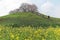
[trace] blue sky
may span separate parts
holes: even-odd
[[[9,14],[9,11],[19,8],[19,6],[22,4],[20,3],[25,3],[36,4],[38,8],[39,12],[40,12],[46,15],[51,15],[49,16],[60,18],[60,0],[1,0],[0,3],[1,7],[0,5],[0,16],[3,16]]]

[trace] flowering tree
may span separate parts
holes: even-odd
[[[36,5],[32,4],[32,5],[27,3],[23,3],[20,8],[20,9],[24,11],[21,12],[37,12],[37,8],[38,9]]]
[[[9,12],[11,13],[22,12],[37,12],[38,10],[36,9],[38,9],[36,5],[34,4],[22,3],[20,7],[19,8]]]

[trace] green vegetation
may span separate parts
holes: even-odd
[[[18,28],[6,27],[0,26],[0,40],[60,40],[60,28],[57,27],[57,28],[50,27],[46,29],[40,28],[36,27],[38,28],[34,28],[33,26],[33,28],[29,26],[27,27],[18,27],[20,28],[16,27]]]
[[[38,25],[38,27],[42,26],[43,27],[54,26],[52,27],[60,26],[60,20],[59,22],[60,19],[50,17],[50,18],[49,20],[47,16],[42,14],[38,15],[36,14],[38,13],[25,12],[19,13],[21,12],[16,12],[18,13],[13,13],[6,16],[0,17],[0,25],[7,26],[11,26],[9,27],[13,26],[12,27],[25,26],[29,26],[34,27],[32,26],[37,27]]]
[[[0,40],[60,40],[60,19],[56,18],[51,18],[53,17],[48,18],[48,16],[42,14],[38,15],[37,13],[27,12],[15,12],[17,13],[13,13],[6,16],[0,17]],[[55,29],[55,27],[56,27],[56,28]]]

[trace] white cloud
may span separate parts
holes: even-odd
[[[43,13],[47,13],[52,10],[52,8],[55,6],[50,2],[49,1],[45,2],[45,3],[41,5],[41,10]]]
[[[41,12],[46,15],[51,15],[49,16],[60,18],[60,6],[56,5],[52,5],[54,4],[48,1],[46,2],[42,5],[41,6]]]
[[[29,3],[30,0],[4,0],[0,1],[0,16],[7,15],[9,11],[10,11],[19,7],[21,3]]]
[[[55,6],[55,9],[53,13],[54,16],[52,17],[55,17],[60,18],[60,6]]]

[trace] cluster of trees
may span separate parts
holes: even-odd
[[[38,9],[36,5],[34,4],[22,3],[20,7],[19,8],[12,11],[10,11],[10,14],[18,12],[36,12],[37,15],[40,15],[40,12],[39,14]],[[50,19],[50,16],[48,16],[48,19]]]
[[[20,7],[19,8],[12,11],[9,12],[11,13],[22,12],[38,12],[38,9],[36,5],[34,4],[22,3]]]

